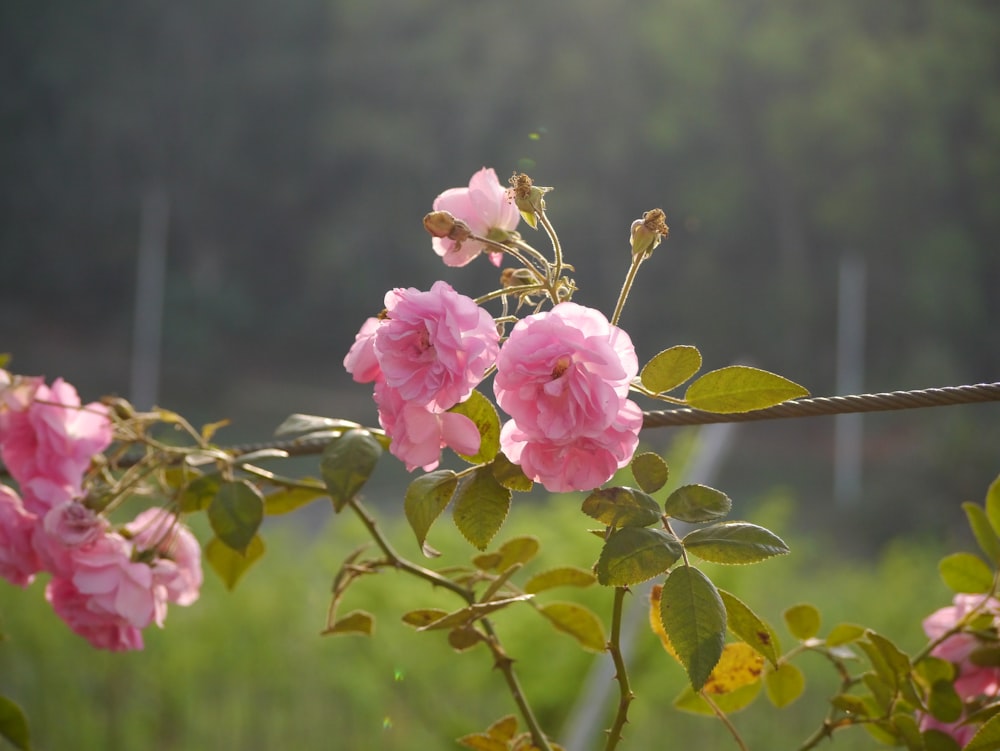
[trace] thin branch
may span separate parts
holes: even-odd
[[[628,591],[626,587],[619,586],[615,588],[615,596],[613,608],[610,639],[607,645],[607,649],[611,656],[616,670],[616,678],[619,683],[620,696],[618,708],[613,724],[609,730],[605,751],[613,751],[621,740],[624,727],[627,722],[627,716],[629,707],[634,698],[634,694],[631,689],[626,665],[621,651],[620,640],[624,598]]]

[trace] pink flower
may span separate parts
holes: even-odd
[[[173,515],[158,508],[151,508],[139,514],[126,528],[132,536],[132,542],[139,551],[154,551],[156,556],[152,564],[154,580],[166,587],[168,600],[182,606],[190,605],[198,599],[203,578],[201,566],[201,547],[191,531]]]
[[[91,607],[92,602],[90,597],[81,593],[70,581],[60,578],[52,578],[46,588],[46,598],[56,612],[74,632],[88,640],[94,647],[114,651],[138,650],[144,647],[141,631],[126,618],[120,615]]]
[[[381,370],[374,347],[375,333],[383,321],[374,317],[369,317],[365,322],[356,336],[354,342],[344,360],[344,367],[357,383],[365,383],[374,381],[381,377]]]
[[[391,290],[385,297],[388,318],[375,330],[373,348],[386,383],[398,392],[402,398],[435,412],[443,411],[466,399],[495,361],[499,348],[499,336],[491,316],[473,300],[456,292],[445,282],[437,281],[427,293],[412,288]],[[367,374],[371,371],[370,361],[359,354],[358,359]]]
[[[511,461],[520,462],[527,475],[552,491],[585,490],[600,486],[631,459],[637,445],[643,416],[638,406],[627,398],[630,383],[638,371],[638,362],[629,336],[597,311],[566,301],[545,312],[526,317],[516,324],[498,356],[494,388],[498,405],[513,418],[501,431],[501,447]]]
[[[431,471],[438,466],[442,449],[447,446],[461,454],[472,455],[479,450],[481,439],[479,431],[473,421],[464,415],[448,412],[435,412],[402,398],[398,391],[383,382],[375,385],[375,400],[379,407],[379,422],[391,438],[390,452],[404,463],[409,472],[420,466],[426,471]]]
[[[50,509],[45,515],[35,531],[33,542],[45,569],[51,572],[57,577],[71,578],[76,568],[75,558],[78,551],[98,542],[109,530],[108,522],[78,501],[68,501]]]
[[[32,536],[38,521],[36,516],[26,511],[17,493],[7,486],[0,485],[0,576],[16,586],[25,587],[33,580],[34,574],[41,570],[42,564],[32,545]]]
[[[471,177],[468,187],[447,189],[436,198],[433,204],[434,211],[446,211],[467,224],[473,234],[492,239],[505,238],[507,233],[516,229],[520,219],[520,213],[506,190],[500,183],[493,168],[483,168]],[[448,266],[459,267],[467,264],[487,247],[481,242],[469,239],[459,243],[447,238],[432,238],[433,249]],[[494,265],[499,266],[503,254],[499,252],[490,252],[489,256]]]
[[[0,435],[0,453],[7,468],[22,488],[38,478],[63,489],[71,496],[82,493],[81,482],[93,456],[103,451],[111,443],[112,431],[106,407],[95,402],[82,407],[75,388],[58,378],[50,388],[38,383],[32,400],[22,410],[6,410]],[[49,494],[39,493],[33,497],[26,491],[25,500],[30,502],[27,510],[42,514],[49,509],[42,500],[35,508],[34,501],[45,498]],[[60,495],[58,501],[66,500]]]

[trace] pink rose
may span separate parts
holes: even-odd
[[[507,233],[516,229],[520,219],[520,213],[506,190],[500,183],[493,169],[483,168],[471,177],[468,187],[449,189],[440,194],[433,203],[434,211],[446,211],[465,223],[475,235],[497,239],[489,235],[505,237]],[[432,241],[433,248],[448,266],[459,267],[467,264],[487,247],[481,242],[469,239],[459,243],[447,238],[434,237]],[[489,256],[494,265],[499,266],[503,254],[499,252],[490,252]]]
[[[344,367],[357,383],[365,383],[374,381],[381,377],[381,370],[374,347],[375,334],[379,326],[383,321],[374,317],[369,317],[365,322],[356,336],[354,342],[344,360]]]
[[[112,430],[106,407],[95,402],[82,407],[75,388],[58,378],[50,388],[42,384],[38,385],[32,401],[23,410],[7,410],[0,436],[0,453],[11,475],[23,486],[38,478],[65,489],[71,496],[82,493],[81,482],[93,456],[103,451],[112,441]],[[32,508],[28,510],[43,513],[47,508]]]
[[[190,605],[198,599],[203,578],[201,564],[201,547],[191,531],[174,515],[159,508],[151,508],[139,514],[126,528],[131,535],[133,544],[139,551],[153,551],[156,555],[152,563],[154,581],[165,586],[168,601],[184,606]]]
[[[114,651],[139,650],[144,647],[141,630],[121,615],[91,608],[91,598],[78,591],[72,582],[57,577],[50,580],[46,588],[45,596],[59,617],[63,619],[74,632],[86,639],[96,648]]]
[[[464,415],[448,412],[435,412],[402,398],[396,390],[384,383],[378,383],[375,387],[375,400],[379,407],[379,422],[391,438],[390,452],[405,464],[408,471],[413,471],[418,466],[429,472],[438,466],[442,449],[447,446],[461,454],[473,456],[480,448],[481,436],[473,421]]]
[[[445,282],[437,281],[427,293],[412,288],[391,290],[385,298],[388,317],[374,332],[374,351],[386,383],[398,392],[402,398],[435,412],[444,411],[467,398],[496,360],[499,347],[499,336],[491,316],[473,300],[456,292]]]
[[[508,459],[521,464],[527,475],[553,491],[589,490],[602,484],[631,459],[637,445],[643,416],[638,406],[627,398],[630,383],[638,371],[638,363],[631,340],[623,330],[611,325],[600,312],[567,301],[549,311],[528,316],[516,324],[498,356],[494,389],[498,405],[513,418],[501,431],[501,446]]]
[[[45,569],[51,572],[57,577],[71,578],[76,568],[75,558],[79,550],[98,542],[109,530],[108,522],[77,501],[68,501],[50,509],[45,515],[35,531],[33,542]]]
[[[25,510],[17,493],[7,486],[0,485],[0,576],[16,586],[25,587],[33,580],[34,574],[41,570],[42,564],[32,545],[32,536],[37,525],[37,517]]]

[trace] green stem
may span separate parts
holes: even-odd
[[[645,257],[641,252],[633,255],[631,264],[618,298],[614,312],[609,322],[613,325],[617,325],[625,303],[635,280],[637,272]]]
[[[608,732],[608,737],[605,747],[605,751],[611,751],[617,747],[622,738],[622,732],[627,720],[629,706],[634,698],[634,694],[631,690],[627,669],[620,647],[621,627],[624,599],[628,589],[624,587],[616,587],[612,616],[610,640],[607,645],[607,649],[611,656],[616,670],[616,678],[619,683],[620,698],[617,712],[612,726]]]
[[[704,690],[699,692],[701,697],[709,706],[717,717],[731,734],[741,751],[748,751],[748,748],[737,730],[728,717],[709,696]]]

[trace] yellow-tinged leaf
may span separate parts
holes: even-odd
[[[219,421],[206,424],[202,427],[201,433],[203,438],[206,442],[210,442],[215,434],[218,430],[229,425],[231,421],[228,419],[224,419]]]
[[[571,567],[560,567],[541,572],[533,576],[524,586],[525,593],[536,593],[560,586],[588,587],[596,582],[596,577],[592,572],[581,568]]]
[[[488,735],[499,740],[509,741],[514,739],[518,726],[518,721],[516,715],[506,715],[493,723],[486,731]]]
[[[808,396],[809,392],[803,387],[783,377],[760,369],[747,366],[729,366],[702,375],[688,387],[684,397],[689,406],[700,410],[722,414],[740,413],[767,408],[791,399]]]
[[[507,742],[496,739],[484,733],[474,733],[458,738],[457,742],[461,745],[474,751],[510,751]]]
[[[702,690],[708,694],[725,694],[758,681],[763,671],[764,657],[752,647],[744,642],[733,642],[725,645],[721,657],[705,683]]]
[[[769,670],[765,677],[765,684],[768,697],[776,707],[782,708],[792,703],[802,694],[805,684],[804,675],[798,667],[791,663],[782,663],[777,670]]]
[[[568,602],[556,602],[543,606],[540,610],[541,614],[549,620],[558,630],[573,636],[584,649],[596,652],[600,652],[605,649],[606,641],[602,624],[592,612],[583,606]]]
[[[233,549],[216,537],[211,539],[205,546],[205,556],[213,570],[218,574],[227,588],[232,590],[243,575],[258,559],[264,555],[265,547],[263,540],[259,535],[255,535],[242,553]]]
[[[762,681],[757,681],[725,694],[711,696],[712,704],[727,715],[740,711],[750,705],[760,693],[762,688]],[[715,715],[715,709],[706,701],[701,692],[695,692],[689,684],[674,701],[673,706],[680,710],[703,715]]]
[[[403,622],[416,628],[421,628],[441,619],[447,615],[448,611],[437,609],[420,609],[408,612],[402,616]]]
[[[353,633],[358,634],[371,635],[374,630],[374,619],[372,615],[366,611],[356,610],[339,619],[333,624],[324,630],[320,635],[344,634]]]
[[[640,373],[640,379],[644,387],[655,393],[661,393],[669,391],[684,383],[697,373],[702,365],[702,358],[700,352],[695,347],[687,345],[677,345],[661,352],[654,356],[642,369]]]

